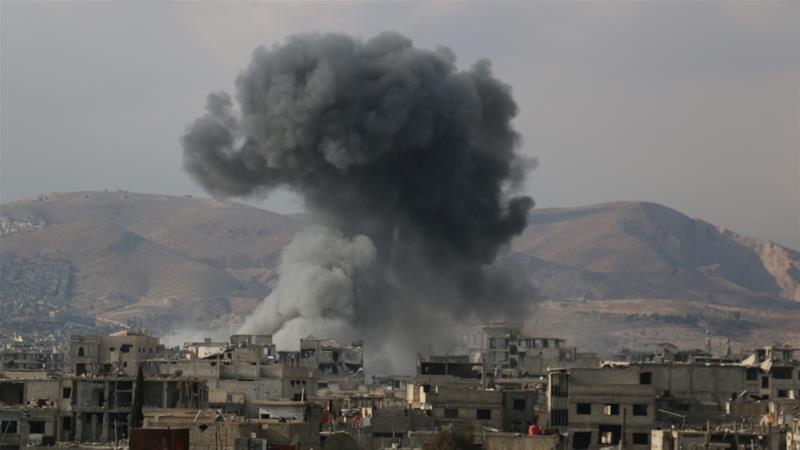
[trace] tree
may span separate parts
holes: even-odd
[[[133,401],[131,412],[131,428],[142,428],[144,419],[143,412],[144,390],[144,381],[143,368],[142,364],[139,364],[138,370],[134,386]]]

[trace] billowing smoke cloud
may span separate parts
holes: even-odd
[[[297,345],[296,337],[307,335],[311,332],[321,337],[336,336],[346,336],[353,333],[353,324],[356,318],[356,303],[354,299],[359,277],[369,277],[377,256],[375,247],[366,236],[357,236],[352,239],[345,238],[340,233],[322,226],[312,226],[300,232],[285,249],[282,256],[280,277],[274,290],[247,320],[241,330],[246,333],[257,333],[263,330],[284,330],[281,341],[275,341],[282,348],[291,348]]]
[[[318,226],[300,233],[284,252],[277,287],[247,322],[242,331],[271,333],[293,339],[306,334],[331,334],[339,338],[361,336],[375,345],[403,349],[406,357],[442,330],[442,320],[458,321],[476,314],[492,316],[517,314],[531,296],[527,285],[491,264],[503,246],[524,229],[533,202],[529,197],[509,195],[522,181],[531,163],[515,153],[520,138],[510,124],[517,111],[510,87],[492,76],[489,61],[480,61],[468,70],[458,70],[453,53],[446,49],[430,50],[415,48],[409,39],[396,33],[385,33],[365,41],[338,34],[292,36],[280,46],[257,48],[249,66],[236,78],[238,108],[226,92],[209,95],[206,114],[190,125],[183,139],[185,169],[212,194],[219,196],[260,196],[279,186],[300,193]]]

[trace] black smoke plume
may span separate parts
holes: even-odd
[[[243,331],[283,334],[286,340],[309,334],[332,334],[338,337],[362,335],[380,351],[396,350],[412,356],[421,334],[426,343],[444,318],[454,323],[474,315],[494,316],[519,313],[530,296],[528,284],[492,263],[503,246],[524,229],[533,201],[528,196],[511,196],[532,163],[515,153],[520,139],[510,123],[518,111],[509,86],[494,77],[488,61],[480,61],[467,70],[459,70],[449,49],[426,50],[414,47],[410,39],[395,33],[384,33],[365,41],[338,34],[295,35],[279,46],[257,48],[248,67],[236,79],[236,104],[227,93],[209,94],[206,114],[192,123],[183,138],[185,168],[199,184],[216,196],[262,196],[281,186],[300,194],[317,225],[300,233],[284,252],[278,285],[245,325]]]

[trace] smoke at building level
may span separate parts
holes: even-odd
[[[357,336],[365,338],[371,362],[385,370],[391,370],[394,363],[406,363],[434,337],[447,337],[446,322],[454,323],[474,315],[519,314],[532,293],[527,284],[492,263],[503,246],[524,229],[532,198],[512,195],[533,163],[515,153],[520,138],[510,124],[517,111],[510,87],[494,77],[488,61],[480,61],[467,70],[458,70],[453,53],[447,49],[427,50],[414,47],[410,39],[395,33],[384,33],[365,41],[338,34],[295,35],[279,46],[257,48],[248,67],[237,78],[236,104],[227,93],[209,94],[206,113],[189,126],[183,140],[185,168],[199,184],[216,196],[260,196],[282,186],[301,195],[316,224],[298,234],[284,251],[276,287],[244,325],[242,331],[274,334],[277,343],[295,345],[298,337],[311,334],[342,339]],[[391,349],[398,357],[380,359]]]

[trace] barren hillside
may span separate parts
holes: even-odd
[[[607,341],[619,344],[635,336],[667,338],[670,333],[694,340],[708,329],[719,335],[729,335],[742,345],[773,335],[791,342],[800,339],[791,329],[800,308],[800,253],[775,244],[740,235],[657,204],[632,202],[604,204],[572,209],[545,209],[532,212],[528,229],[516,239],[506,256],[534,281],[539,293],[536,325],[553,333],[571,334],[580,341],[595,344]],[[239,322],[269,291],[282,247],[306,224],[301,218],[286,216],[231,202],[119,192],[80,192],[50,195],[2,205],[3,232],[0,238],[0,256],[4,261],[57,261],[70,275],[59,295],[77,313],[112,321],[142,320],[151,329],[164,332],[179,326],[217,326]],[[23,304],[33,291],[19,292],[27,269],[3,274],[14,277],[0,289],[3,304]],[[53,278],[35,275],[32,280]]]

